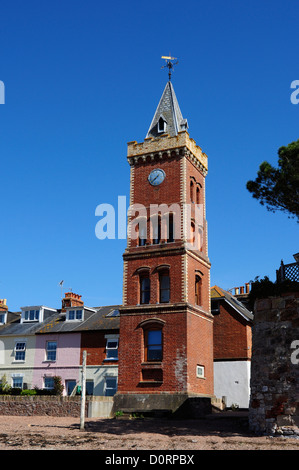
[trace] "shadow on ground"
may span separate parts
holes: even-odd
[[[220,414],[210,415],[205,418],[193,420],[192,419],[184,420],[180,420],[151,418],[129,419],[88,419],[85,425],[85,431],[92,433],[102,433],[110,435],[122,436],[132,434],[152,433],[170,437],[177,436],[227,436],[236,436],[251,437],[253,434],[249,431],[248,422],[248,417],[246,413],[226,414]],[[72,427],[78,429],[79,425],[75,423]]]

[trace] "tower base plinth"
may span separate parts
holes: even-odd
[[[160,415],[164,413],[173,418],[178,419],[196,419],[203,418],[208,414],[212,413],[211,396],[201,396],[184,393],[139,394],[125,394],[117,393],[114,398],[113,412],[122,412],[126,414],[139,413],[151,415]]]

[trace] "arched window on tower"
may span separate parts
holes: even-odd
[[[194,184],[192,180],[190,182],[190,201],[193,202],[194,202]]]
[[[200,190],[199,186],[197,186],[196,191],[196,204],[200,204]]]
[[[168,236],[167,241],[168,243],[173,242],[174,242],[174,218],[173,213],[171,213],[169,214],[168,223]]]
[[[150,300],[150,279],[149,274],[145,273],[141,274],[140,275],[140,304],[149,304]]]
[[[190,240],[190,244],[194,247],[195,243],[195,226],[194,222],[191,222]]]
[[[139,325],[143,330],[144,346],[144,362],[158,362],[162,361],[163,357],[163,328],[165,323],[166,322],[158,318],[153,318],[142,321]],[[148,379],[150,375],[150,380],[157,380],[161,381],[163,377],[162,371],[159,369],[144,369],[142,372],[143,379]]]
[[[146,231],[146,225],[142,222],[140,222],[139,225],[138,229],[139,231],[139,235],[138,242],[139,246],[145,246],[146,244],[146,240],[147,236]]]
[[[151,218],[152,234],[152,240],[153,244],[159,244],[161,240],[161,220],[160,216],[156,215]]]
[[[145,335],[144,341],[145,343],[145,362],[158,361],[162,361],[162,328],[149,328],[144,331]]]
[[[169,270],[164,270],[159,273],[159,299],[160,303],[166,303],[170,302],[170,281]]]
[[[202,297],[201,293],[202,289],[202,279],[200,275],[196,273],[195,278],[195,304],[198,305],[202,305]]]

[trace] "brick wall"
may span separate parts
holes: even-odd
[[[144,329],[140,326],[140,322],[146,318],[142,315],[131,315],[121,316],[120,321],[120,328],[121,334],[119,348],[119,371],[118,392],[123,393],[127,392],[144,393],[146,388],[146,393],[155,393],[165,391],[173,391],[186,389],[186,376],[187,372],[186,363],[186,331],[185,314],[175,313],[175,321],[171,320],[172,315],[162,314],[160,313],[154,316],[165,322],[162,329],[163,339],[163,360],[160,365],[145,364],[144,351]],[[152,385],[144,380],[143,370],[147,376],[155,370],[163,377],[162,383]]]
[[[81,347],[80,364],[82,364],[83,358],[83,351],[86,350],[87,352],[87,365],[100,365],[104,363],[107,365],[111,364],[115,365],[115,361],[110,361],[106,360],[106,346],[107,340],[105,337],[106,334],[118,334],[118,330],[107,330],[105,331],[87,331],[81,333]]]
[[[251,355],[251,325],[231,307],[223,301],[220,301],[219,310],[220,308],[220,313],[214,316],[214,360],[237,359],[250,359]]]
[[[144,351],[144,330],[140,324],[146,317],[142,314],[121,315],[121,332],[119,350],[119,370],[118,393],[143,393],[184,392],[209,395],[213,393],[213,360],[212,321],[197,314],[193,314],[186,310],[181,312],[163,313],[156,311],[154,317],[165,323],[162,328],[163,340],[163,361],[153,364],[145,362]],[[201,379],[196,376],[196,365],[201,365],[205,367],[205,378]]]
[[[188,331],[187,340],[188,362],[187,372],[188,376],[188,391],[191,393],[213,395],[214,391],[213,388],[213,321],[207,317],[203,318],[194,314],[189,314],[187,318],[187,325]],[[204,366],[204,378],[199,378],[196,372],[197,366]]]
[[[155,269],[159,266],[165,264],[170,266],[169,272],[170,274],[170,294],[171,302],[173,303],[182,301],[181,271],[182,271],[182,258],[169,252],[168,255],[163,256],[163,249],[161,249],[149,258],[149,252],[147,249],[147,256],[143,259],[138,258],[129,260],[127,271],[127,277],[129,286],[127,293],[127,305],[138,305],[140,302],[140,297],[139,276],[137,269],[144,266],[149,267],[149,272],[151,283],[151,293],[150,304],[157,304],[159,301],[159,272]],[[142,256],[141,249],[139,255]]]

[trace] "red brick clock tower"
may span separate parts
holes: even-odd
[[[191,398],[207,403],[213,394],[213,318],[210,311],[210,265],[207,246],[207,230],[205,210],[205,178],[207,174],[207,157],[189,136],[187,120],[183,119],[172,84],[169,79],[165,88],[144,142],[129,142],[127,157],[131,169],[130,182],[130,200],[131,214],[128,219],[129,226],[127,247],[123,256],[124,262],[123,305],[120,311],[120,331],[118,391],[115,397],[115,408],[124,411],[140,411],[165,409],[174,411]]]

